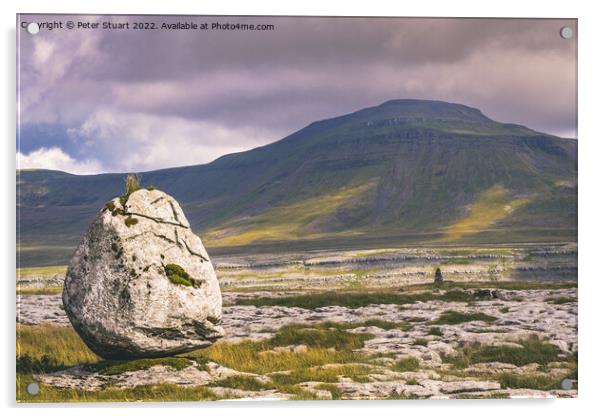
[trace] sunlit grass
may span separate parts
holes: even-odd
[[[310,327],[302,325],[291,325],[283,327],[267,342],[270,346],[283,346],[301,344],[311,347],[320,348],[334,348],[338,350],[351,350],[361,348],[366,340],[373,338],[373,335],[367,334],[357,334],[348,332],[340,327],[334,324],[330,326],[324,325],[317,327]]]
[[[209,384],[208,383],[208,387],[220,387],[243,390],[252,391],[257,391],[275,389],[276,387],[273,383],[269,383],[263,382],[254,377],[245,375],[234,375],[227,378],[215,381]]]
[[[84,343],[76,332],[70,327],[66,327],[46,325],[33,326],[17,325],[16,339],[17,365],[21,365],[24,372],[31,368],[41,371],[54,370],[79,364],[97,363],[100,359]]]
[[[246,245],[256,241],[275,240],[289,240],[293,237],[317,237],[321,235],[306,229],[311,223],[333,212],[342,205],[359,198],[374,187],[375,183],[370,183],[352,187],[345,187],[336,192],[318,197],[309,198],[302,201],[286,205],[272,207],[250,219],[245,218],[231,221],[219,229],[210,230],[205,233],[205,241],[208,246],[227,246]]]
[[[17,294],[22,296],[41,295],[53,295],[62,293],[63,289],[62,287],[56,287],[34,288],[25,288],[17,287]]]
[[[480,194],[474,203],[470,206],[469,211],[466,217],[449,226],[445,227],[445,236],[441,241],[459,240],[467,236],[478,233],[509,215],[515,210],[529,203],[531,199],[524,197],[520,198],[516,198],[509,194],[509,191],[501,185],[495,185]]]
[[[289,370],[296,370],[333,363],[349,363],[366,361],[367,359],[364,355],[350,351],[340,351],[328,348],[310,348],[303,352],[275,352],[267,343],[247,341],[235,344],[231,343],[219,342],[204,350],[199,350],[194,353],[225,366],[239,371],[260,374]]]
[[[49,266],[35,267],[17,268],[16,270],[17,276],[19,279],[23,278],[43,276],[44,277],[52,277],[56,275],[64,275],[68,266],[62,265],[60,266]]]
[[[346,365],[323,367],[305,368],[286,373],[277,373],[268,375],[272,380],[279,385],[292,385],[308,381],[313,381],[327,383],[334,383],[338,381],[340,376],[346,377],[359,382],[367,382],[366,376],[370,374],[381,373],[378,370],[364,365],[353,364]]]

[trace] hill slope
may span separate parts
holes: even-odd
[[[523,126],[494,122],[475,108],[436,101],[394,100],[346,115],[313,123],[277,142],[245,152],[224,156],[208,164],[143,173],[143,182],[164,190],[180,200],[192,225],[211,247],[251,246],[255,248],[281,241],[306,247],[336,246],[352,241],[369,245],[381,240],[388,244],[421,243],[496,242],[576,240],[577,142],[533,131]],[[17,171],[21,263],[50,264],[64,262],[95,214],[108,199],[123,192],[123,174],[79,176],[53,171]]]

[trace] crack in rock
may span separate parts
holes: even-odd
[[[177,226],[185,229],[189,229],[190,228],[180,223],[165,220],[145,215],[140,213],[132,212],[125,212],[125,215],[129,215],[136,216],[148,219],[161,224],[165,224]]]
[[[160,201],[166,199],[162,196],[152,201],[150,204],[153,205]]]
[[[187,249],[190,254],[201,258],[202,262],[210,261],[206,258],[206,257],[199,253],[194,252],[188,245],[186,241],[184,240],[182,240],[186,249]]]
[[[180,223],[180,220],[177,214],[177,212],[174,205],[172,201],[168,201],[171,208],[174,219],[176,222]]]

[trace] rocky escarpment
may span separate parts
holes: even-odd
[[[158,190],[141,189],[110,201],[97,216],[74,254],[66,274],[63,296],[64,308],[73,326],[90,348],[101,357],[116,359],[165,356],[208,346],[224,332],[221,326],[222,300],[215,272],[200,238],[194,234],[178,202],[170,196]]]

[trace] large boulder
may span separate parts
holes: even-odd
[[[125,359],[171,355],[209,346],[215,340],[225,334],[221,326],[222,299],[215,272],[200,238],[194,234],[178,202],[170,196],[158,190],[139,189],[128,196],[116,198],[108,203],[96,218],[73,255],[66,274],[63,296],[64,308],[73,326],[87,345],[97,354],[108,359]]]

